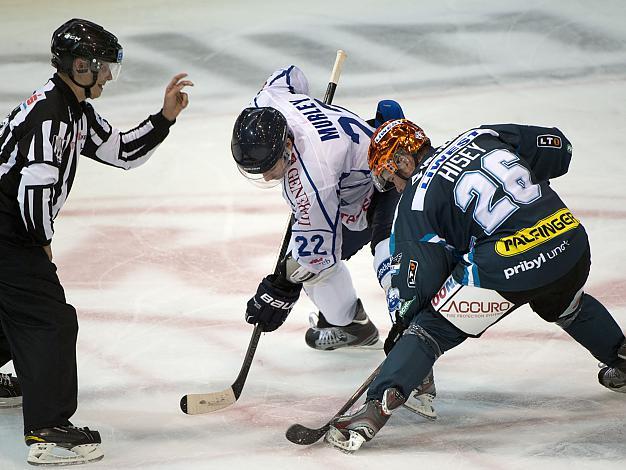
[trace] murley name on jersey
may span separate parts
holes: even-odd
[[[338,130],[336,128],[326,115],[322,112],[318,104],[312,98],[306,98],[302,99],[294,100],[289,101],[295,108],[309,120],[316,129],[320,137],[321,141],[326,141],[340,138]]]

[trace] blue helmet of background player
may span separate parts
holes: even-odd
[[[52,64],[59,72],[67,74],[74,83],[85,89],[86,96],[90,97],[89,90],[96,82],[99,73],[103,72],[110,73],[110,79],[114,80],[120,75],[123,50],[116,36],[106,30],[101,26],[88,20],[73,18],[62,25],[53,33],[51,41]],[[78,72],[91,72],[93,76],[93,82],[87,86],[76,82],[74,75],[74,61],[78,58],[83,59],[86,63]]]
[[[294,139],[286,120],[281,112],[271,107],[261,107],[259,108],[247,108],[242,111],[235,122],[231,142],[231,151],[234,159],[240,171],[248,178],[257,181],[261,179],[263,174],[269,172],[281,159],[287,161],[291,154],[291,145],[287,144]]]

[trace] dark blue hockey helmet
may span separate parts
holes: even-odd
[[[231,150],[233,157],[239,168],[245,176],[252,175],[261,175],[269,170],[282,158],[288,159],[291,153],[286,151],[288,139],[293,137],[284,115],[279,111],[270,107],[261,107],[259,108],[246,108],[239,115],[234,125],[231,142]]]

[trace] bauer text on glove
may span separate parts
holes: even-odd
[[[259,285],[256,294],[248,301],[245,318],[248,323],[255,324],[260,323],[263,327],[263,331],[267,332],[275,330],[283,324],[299,297],[302,288],[302,284],[295,284],[288,281],[281,276],[274,274],[270,274],[263,279]]]

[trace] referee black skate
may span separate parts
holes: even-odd
[[[53,33],[51,46],[52,62],[57,71],[50,80],[13,109],[0,126],[0,287],[0,367],[12,360],[18,378],[7,374],[0,374],[0,407],[19,406],[23,395],[24,435],[30,450],[27,462],[34,465],[57,465],[78,464],[102,459],[101,438],[97,431],[76,427],[69,421],[77,407],[77,382],[76,343],[78,327],[75,308],[67,302],[52,259],[51,243],[54,232],[54,221],[69,195],[80,155],[114,167],[130,169],[145,163],[168,134],[177,116],[188,105],[188,97],[181,89],[192,84],[183,73],[174,76],[166,88],[162,109],[126,133],[114,128],[85,100],[99,98],[108,82],[118,77],[124,52],[116,37],[97,24],[81,19],[71,19]]]

